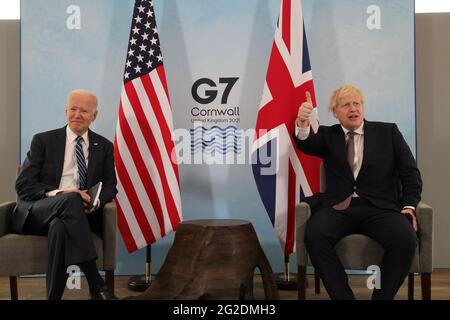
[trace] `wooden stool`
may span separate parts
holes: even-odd
[[[279,299],[279,295],[274,281],[272,269],[260,245],[254,229],[250,222],[242,220],[227,220],[215,219],[213,220],[198,220],[186,221],[178,225],[174,242],[155,280],[145,292],[129,299],[253,299],[253,282],[254,271],[257,266],[261,272],[266,299]]]

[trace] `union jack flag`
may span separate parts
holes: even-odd
[[[302,11],[301,0],[281,0],[281,7],[261,102],[256,125],[256,133],[252,148],[252,167],[255,180],[263,203],[283,248],[286,256],[295,251],[295,207],[305,196],[309,196],[319,191],[320,167],[321,160],[301,153],[295,146],[292,134],[295,129],[295,121],[299,107],[306,98],[306,91],[310,92],[314,107],[316,104],[313,81]],[[312,131],[317,132],[319,124],[316,106],[310,121]]]

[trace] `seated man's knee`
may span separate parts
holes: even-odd
[[[310,245],[317,244],[327,239],[323,231],[320,227],[313,223],[307,223],[305,230],[305,232],[304,241],[306,245]]]
[[[412,231],[406,234],[403,241],[403,245],[408,249],[415,250],[418,244],[418,239],[416,233]]]
[[[63,232],[65,231],[63,222],[62,222],[60,218],[55,218],[51,220],[49,224],[49,232],[58,233]]]
[[[60,202],[61,200],[60,208],[62,217],[75,217],[85,216],[84,211],[84,206],[83,201],[80,194],[75,192],[65,194],[61,195]]]
[[[414,231],[412,230],[406,230],[408,231],[396,233],[391,241],[396,245],[394,246],[401,248],[401,250],[406,251],[414,252],[416,248],[418,243],[418,239]]]
[[[62,200],[65,204],[72,205],[83,205],[83,201],[81,196],[79,193],[75,192],[69,192],[71,193],[67,193],[63,194],[60,196]]]

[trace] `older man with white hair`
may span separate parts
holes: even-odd
[[[69,265],[78,265],[84,273],[87,279],[92,299],[115,299],[116,297],[108,291],[95,263],[97,257],[90,231],[101,232],[98,228],[101,224],[101,210],[106,203],[112,200],[117,192],[112,143],[88,128],[98,115],[96,96],[87,90],[72,90],[68,96],[65,110],[67,125],[62,128],[37,134],[33,137],[30,149],[27,154],[16,182],[16,189],[19,199],[13,215],[12,222],[14,231],[22,233],[48,236],[48,244],[49,254],[47,276],[47,299],[61,299],[64,291],[68,275],[65,271]],[[98,201],[90,205],[91,199],[87,189],[102,181],[102,188]]]

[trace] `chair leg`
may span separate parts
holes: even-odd
[[[297,274],[298,278],[298,299],[301,300],[305,300],[306,282],[306,266],[298,266],[298,270]]]
[[[422,296],[422,300],[431,300],[431,273],[421,273],[421,284]]]
[[[115,287],[114,282],[114,270],[106,270],[105,273],[105,278],[106,286],[107,286],[110,293],[114,294]]]
[[[11,300],[18,300],[18,294],[17,281],[17,277],[15,276],[11,276],[9,277],[10,281],[10,288]]]
[[[409,273],[408,276],[408,300],[414,300],[414,273]]]
[[[315,292],[316,294],[320,294],[320,278],[318,273],[316,269],[315,269],[314,273],[315,287]]]

